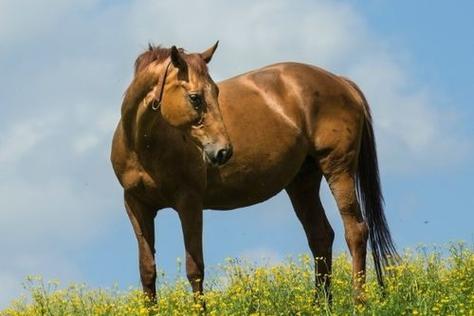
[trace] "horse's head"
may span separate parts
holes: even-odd
[[[232,154],[232,147],[219,109],[218,98],[219,89],[208,73],[207,64],[211,59],[217,47],[218,43],[202,53],[187,54],[181,49],[177,49],[174,45],[170,51],[170,60],[165,72],[161,87],[157,87],[157,97],[160,101],[162,117],[171,125],[187,132],[193,140],[204,152],[204,159],[214,165],[221,165],[228,161]]]

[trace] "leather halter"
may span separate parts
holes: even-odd
[[[165,69],[165,71],[161,80],[161,85],[158,96],[155,99],[151,107],[153,111],[159,111],[160,107],[161,107],[161,103],[163,95],[165,83],[166,83],[166,79],[171,62],[172,61],[169,61]]]

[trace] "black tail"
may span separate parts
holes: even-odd
[[[384,212],[384,201],[380,181],[374,131],[373,130],[371,114],[367,100],[356,84],[349,80],[347,80],[358,92],[364,102],[365,114],[363,130],[359,155],[357,175],[357,191],[363,214],[369,228],[369,240],[374,262],[378,283],[383,287],[383,275],[386,266],[397,263],[400,259],[391,236]]]

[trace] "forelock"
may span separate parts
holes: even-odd
[[[156,45],[149,44],[148,50],[147,50],[138,56],[135,62],[134,73],[135,71],[135,76],[140,72],[144,70],[147,66],[154,62],[160,63],[165,61],[171,54],[171,48],[164,48],[159,45],[155,46]],[[207,75],[208,71],[207,65],[201,57],[197,54],[189,54],[182,48],[177,48],[180,54],[186,62],[188,66],[195,72],[201,75]]]

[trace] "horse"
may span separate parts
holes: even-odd
[[[379,174],[375,138],[369,105],[360,88],[352,81],[312,65],[292,62],[278,63],[245,73],[215,84],[207,69],[219,42],[201,53],[190,53],[181,48],[151,46],[136,59],[134,77],[124,95],[120,119],[113,138],[111,160],[116,175],[123,188],[125,207],[135,233],[138,244],[140,277],[144,293],[156,301],[156,276],[154,219],[159,209],[173,208],[179,216],[184,238],[187,277],[197,298],[203,293],[204,265],[202,243],[203,209],[230,210],[255,204],[266,200],[283,190],[288,194],[297,217],[302,224],[315,264],[314,284],[329,293],[334,232],[328,220],[319,196],[320,184],[323,176],[327,182],[342,217],[346,240],[352,259],[352,277],[354,300],[364,301],[363,287],[366,277],[366,253],[369,240],[378,282],[382,285],[386,269],[398,256],[384,213],[384,206]]]

